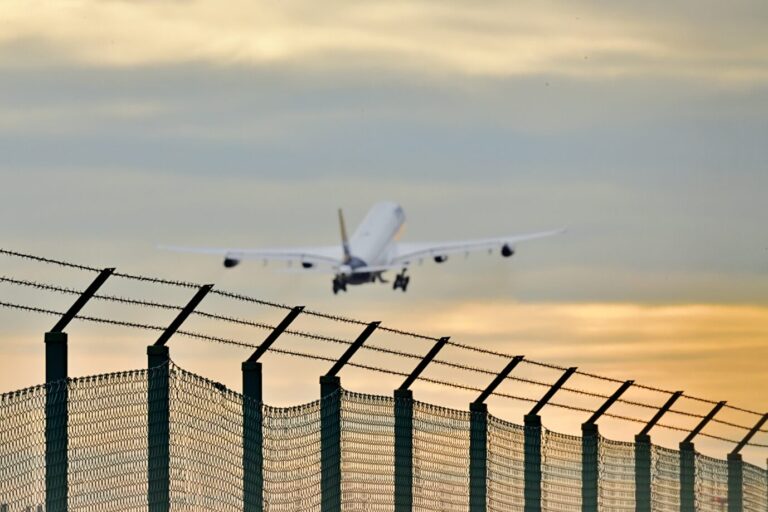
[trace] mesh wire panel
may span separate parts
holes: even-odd
[[[146,510],[147,503],[147,370],[141,370],[74,379],[70,382],[69,397],[69,489],[68,510],[98,510],[107,511]]]
[[[697,511],[708,512],[721,512],[727,509],[728,495],[728,465],[727,461],[711,458],[697,453],[695,460],[695,505]]]
[[[469,506],[469,458],[470,412],[448,409],[414,401],[413,411],[413,509],[417,511],[466,511]]]
[[[743,506],[745,512],[763,512],[768,511],[768,473],[766,470],[748,463],[743,463]]]
[[[680,455],[678,451],[665,448],[653,445],[651,453],[651,478],[652,510],[662,512],[677,512],[680,508]]]
[[[264,507],[265,512],[286,512],[319,511],[321,502],[321,413],[320,400],[301,406],[286,408],[263,406]]]
[[[45,503],[45,419],[46,385],[38,386],[0,395],[0,504],[7,504],[11,510],[23,510],[30,506],[33,511],[37,506]],[[53,393],[66,393],[66,387],[64,382],[49,385],[48,389]]]
[[[542,506],[541,511],[572,511],[581,509],[581,461],[582,441],[581,437],[564,435],[542,429]]]
[[[614,512],[635,510],[635,452],[633,443],[613,441],[601,438],[598,449],[599,465],[599,510],[604,511],[610,511]]]
[[[488,420],[487,507],[490,512],[501,511],[522,511],[524,507],[524,427],[489,416]]]
[[[342,395],[341,415],[342,469],[342,511],[394,511],[394,398],[360,394],[344,391]]]
[[[223,386],[173,366],[170,373],[170,501],[175,510],[242,510],[243,497],[242,444],[242,396],[228,390]]]

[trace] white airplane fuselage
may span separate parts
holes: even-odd
[[[378,202],[370,209],[349,240],[350,260],[348,264],[352,269],[370,266],[387,265],[394,249],[394,241],[405,221],[405,215],[402,207],[393,202]],[[347,284],[361,284],[373,281],[375,273],[353,273],[346,278]]]

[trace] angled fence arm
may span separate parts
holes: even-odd
[[[340,379],[337,374],[378,327],[381,322],[371,322],[347,349],[326,374],[320,377],[321,395],[321,512],[339,512],[341,508],[341,388]]]
[[[104,283],[114,272],[115,268],[105,268],[81,294],[54,326],[44,337],[45,347],[46,400],[45,417],[45,492],[46,510],[52,512],[63,512],[67,510],[67,502],[69,491],[67,476],[69,464],[68,446],[69,442],[67,426],[69,421],[68,392],[66,381],[68,377],[68,334],[63,331]]]
[[[409,387],[417,379],[448,341],[449,337],[443,337],[436,342],[399,387],[394,391],[395,437],[395,461],[394,475],[395,483],[394,490],[395,512],[411,512],[413,505],[413,394]]]
[[[743,461],[740,452],[749,442],[752,438],[768,420],[768,412],[760,418],[756,424],[727,456],[728,466],[728,512],[741,512],[744,508],[743,483]]]
[[[651,439],[649,433],[651,429],[655,426],[664,414],[669,411],[672,405],[683,395],[683,391],[678,391],[673,394],[661,408],[657,411],[653,417],[635,437],[634,451],[635,455],[635,490],[636,512],[651,512],[651,491]]]
[[[541,456],[542,430],[541,418],[538,414],[555,394],[576,371],[577,367],[570,367],[561,376],[549,389],[524,418],[524,512],[540,512],[542,508],[542,492],[541,483],[542,479]]]
[[[688,435],[679,445],[680,463],[680,502],[681,512],[695,512],[695,475],[696,455],[693,440],[724,406],[727,402],[723,401],[715,405],[715,406]]]
[[[148,448],[147,475],[148,479],[147,494],[148,512],[168,512],[170,508],[170,392],[169,388],[170,368],[169,348],[166,343],[178,329],[212,288],[213,284],[201,286],[189,302],[178,314],[152,346],[147,347],[148,368],[147,409],[147,432]]]
[[[243,437],[243,451],[242,455],[243,473],[243,512],[260,512],[264,511],[263,492],[263,427],[262,404],[263,399],[262,366],[258,359],[271,347],[303,310],[304,306],[298,306],[291,309],[284,319],[273,329],[251,355],[241,364],[243,397],[242,405]]]

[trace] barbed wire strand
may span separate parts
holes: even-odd
[[[96,272],[100,272],[102,269],[55,259],[38,256],[0,248],[0,254],[27,259],[43,263]],[[188,288],[199,288],[201,284],[184,281],[167,279],[115,272],[113,276],[144,282],[183,287]],[[291,306],[230,292],[213,289],[211,293],[231,299],[283,309],[291,309]],[[460,349],[507,359],[511,359],[512,355],[489,349],[474,346],[449,340],[447,344]],[[304,314],[323,318],[334,321],[367,326],[367,322],[341,316],[304,309]],[[379,330],[399,335],[426,340],[437,341],[438,338],[380,325]],[[575,374],[594,379],[616,383],[624,383],[622,380],[579,370]],[[523,363],[561,371],[566,371],[566,367],[549,363],[524,359]],[[645,390],[665,394],[673,394],[672,391],[635,382],[634,387]],[[718,403],[717,401],[689,395],[683,395],[683,399],[714,405]],[[761,416],[763,413],[727,404],[726,408],[749,414]]]
[[[75,318],[85,321],[157,331],[164,331],[165,327],[154,325],[95,317],[83,315],[76,315]],[[255,348],[259,345],[225,338],[182,330],[178,330],[176,334],[206,341],[211,341],[248,348]],[[270,351],[281,354],[331,362],[336,362],[335,358],[284,349],[271,348]],[[62,316],[62,312],[31,306],[17,304],[0,301],[0,306],[51,315]],[[420,381],[475,392],[482,392],[482,389],[452,382],[430,378],[420,377]],[[361,363],[347,362],[349,366],[376,372],[400,376],[408,376],[408,374],[394,370],[367,365]],[[549,405],[574,411],[592,414],[592,410],[580,407],[550,401]],[[536,403],[538,400],[506,393],[496,392],[495,396],[521,401]],[[625,421],[646,424],[644,420],[606,412],[604,416]],[[738,441],[705,433],[701,433],[700,435],[736,444]],[[659,427],[685,432],[689,430],[677,427],[658,423]],[[750,442],[750,446],[763,448],[768,446]]]
[[[182,306],[143,300],[133,299],[111,295],[95,294],[93,298],[120,303],[170,310],[181,310]],[[74,289],[27,280],[15,279],[0,275],[0,282],[6,282],[12,284],[69,294],[80,295],[80,291]],[[274,330],[273,326],[267,324],[195,310],[193,314],[207,318],[269,330]],[[431,363],[457,369],[492,376],[498,374],[491,370],[439,359],[434,359]],[[363,345],[362,349],[418,360],[423,359],[422,355],[395,350],[370,344]],[[352,345],[351,341],[290,329],[285,333],[305,338],[328,342]],[[565,386],[560,390],[580,395],[606,400],[610,396],[603,394]],[[552,384],[531,379],[510,375],[505,379],[550,389]],[[658,410],[660,406],[619,398],[618,403],[655,410]],[[712,422],[744,430],[750,430],[750,427],[714,418]],[[700,419],[705,415],[670,409],[669,413]],[[208,341],[216,341],[217,337],[207,337]]]
[[[93,298],[121,303],[171,310],[181,310],[181,306],[151,301],[132,299],[110,295],[95,294]],[[0,281],[23,286],[69,294],[80,295],[80,291],[74,289],[27,280],[15,279],[0,275]],[[254,327],[266,330],[274,330],[273,326],[267,324],[196,310],[192,314],[212,319]],[[495,376],[496,372],[490,370],[438,359],[434,359],[434,364],[491,376]],[[285,330],[289,334],[314,340],[351,345],[352,341],[295,330]],[[369,344],[363,346],[364,349],[419,360],[424,356]],[[569,387],[563,387],[562,391],[600,399],[609,399],[608,395]],[[512,376],[507,376],[508,380],[549,388],[552,384],[531,379]],[[624,399],[620,399],[616,402],[633,406],[656,410],[659,406]],[[750,430],[750,427],[715,418],[711,422],[743,430]],[[702,415],[674,409],[669,409],[669,413],[700,419],[705,417]],[[223,339],[215,336],[197,335],[198,339],[203,339],[209,341],[219,341]],[[254,347],[257,345],[242,344],[242,346]],[[152,326],[156,331],[163,327]]]

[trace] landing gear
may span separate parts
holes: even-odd
[[[397,275],[393,284],[393,290],[397,290],[399,287],[404,293],[407,289],[408,285],[410,281],[410,277],[406,275],[406,269],[404,268],[401,273]]]
[[[339,277],[335,277],[333,280],[333,293],[336,294],[340,291],[342,291],[346,292],[346,282],[343,278]]]

